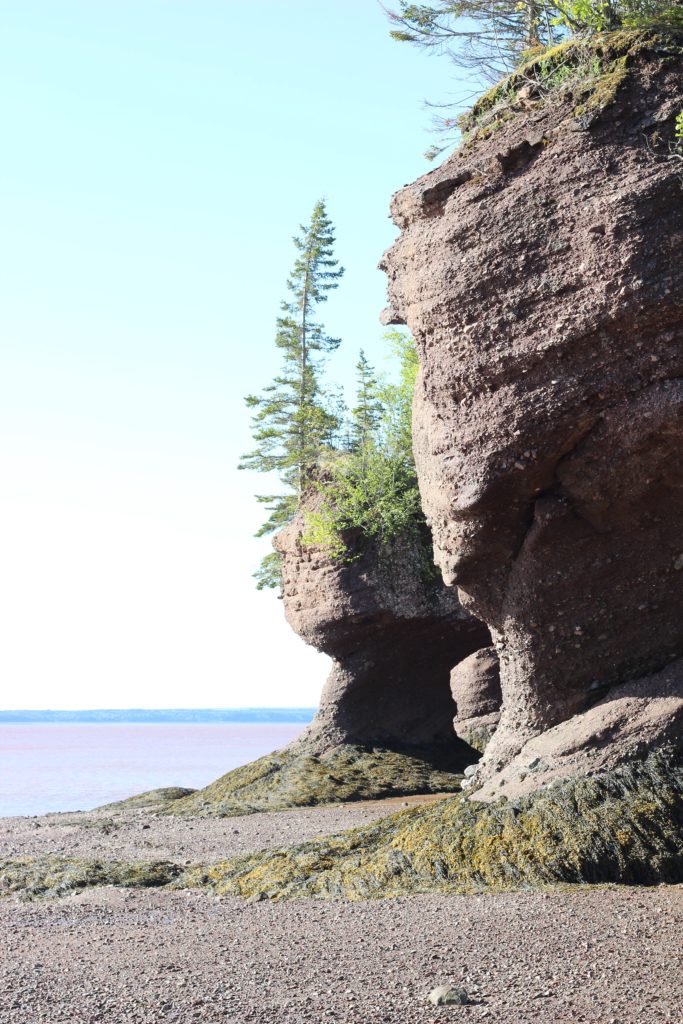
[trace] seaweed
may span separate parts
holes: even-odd
[[[377,747],[342,744],[324,757],[302,750],[284,749],[232,770],[205,788],[165,806],[165,813],[186,816],[232,816],[257,812],[353,801],[385,798],[391,796],[459,791],[462,776],[439,768],[417,756]]]
[[[181,866],[167,862],[123,862],[49,857],[0,861],[0,892],[20,894],[27,898],[63,895],[71,891],[103,885],[181,889],[198,888],[255,899],[286,899],[307,897],[360,899],[403,895],[418,892],[465,893],[537,888],[555,885],[616,884],[645,885],[683,882],[683,763],[660,753],[599,775],[571,779],[540,790],[513,803],[502,799],[490,805],[459,795],[397,813],[370,825],[289,847],[239,856],[218,863]]]
[[[204,870],[205,882],[223,893],[280,899],[304,896],[361,898],[429,891],[467,892],[532,887],[561,883],[653,884],[683,881],[683,766],[653,754],[646,762],[631,764],[597,776],[573,779],[536,792],[514,804],[503,800],[489,806],[460,795],[399,813],[368,826],[285,849],[239,857]],[[194,872],[189,869],[182,884],[193,884]]]

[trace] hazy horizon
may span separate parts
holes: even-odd
[[[122,716],[128,715],[149,716],[154,714],[165,716],[195,715],[218,716],[216,721],[245,720],[245,716],[253,716],[254,721],[274,721],[274,715],[283,714],[283,721],[308,721],[317,710],[317,706],[280,705],[275,706],[213,707],[185,707],[171,708],[149,707],[109,708],[40,708],[0,709],[0,722],[7,725],[23,716],[32,721],[38,720],[38,716],[60,716],[60,719],[76,720],[76,716],[93,716],[99,721],[105,721],[107,715],[113,716],[122,721],[133,721]],[[231,719],[224,716],[237,716],[237,719]]]

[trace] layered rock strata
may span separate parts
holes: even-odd
[[[415,447],[423,504],[433,532],[437,562],[468,608],[489,625],[500,660],[503,703],[500,724],[484,755],[482,777],[493,777],[539,736],[599,703],[606,722],[618,718],[624,683],[635,700],[666,670],[668,711],[640,745],[628,741],[629,756],[642,757],[658,746],[680,744],[683,637],[683,216],[680,159],[675,155],[674,120],[683,106],[683,62],[676,42],[623,35],[597,44],[587,58],[567,50],[562,60],[576,63],[574,82],[547,101],[514,103],[514,80],[479,104],[472,120],[473,139],[437,169],[395,195],[391,212],[402,234],[384,258],[391,303],[384,320],[408,324],[418,344],[421,366],[414,411]],[[585,723],[584,755],[574,761],[573,773],[591,772],[590,724]],[[619,729],[610,732],[613,747],[623,741]],[[601,76],[590,70],[591,58],[600,62]]]

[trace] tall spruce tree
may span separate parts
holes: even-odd
[[[256,496],[270,514],[256,535],[262,536],[273,532],[290,520],[315,477],[322,452],[330,443],[338,424],[337,417],[327,402],[320,378],[323,356],[338,347],[340,340],[327,335],[324,326],[316,318],[317,307],[326,300],[330,291],[337,288],[344,271],[333,255],[335,234],[322,199],[315,204],[310,221],[293,240],[298,254],[287,282],[290,298],[282,302],[275,341],[283,356],[282,371],[260,394],[246,396],[246,405],[254,411],[251,428],[256,447],[242,457],[239,468],[277,474],[283,487],[280,493]],[[276,558],[268,554],[256,576],[259,588],[277,583]]]
[[[378,382],[374,369],[367,360],[362,349],[359,354],[359,359],[356,365],[356,380],[357,384],[356,399],[356,404],[351,413],[350,436],[351,448],[355,450],[363,450],[374,442],[382,415],[383,407],[379,397]]]

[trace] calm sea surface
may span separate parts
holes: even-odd
[[[150,789],[166,786],[202,787],[229,770],[285,745],[305,728],[305,723],[129,724],[43,724],[0,724],[0,816],[41,814],[52,811],[85,810]]]

